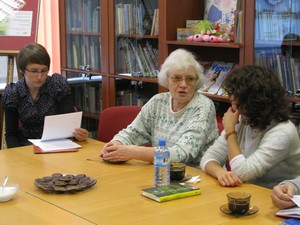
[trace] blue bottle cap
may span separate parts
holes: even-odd
[[[158,144],[158,146],[165,146],[166,144],[166,140],[164,139],[159,139]]]

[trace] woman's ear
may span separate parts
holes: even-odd
[[[24,74],[22,70],[20,68],[19,70],[19,74],[20,74],[24,76]]]

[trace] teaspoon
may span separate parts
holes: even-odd
[[[8,180],[8,176],[5,176],[4,183],[3,181],[2,187],[2,191],[3,191],[5,187]]]

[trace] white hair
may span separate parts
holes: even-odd
[[[167,57],[165,61],[162,65],[159,73],[158,74],[158,83],[162,86],[168,88],[169,84],[169,82],[168,78],[170,70],[174,71],[175,70],[181,70],[186,69],[191,66],[195,68],[196,70],[196,74],[198,79],[197,82],[197,88],[200,88],[203,84],[203,68],[197,61],[195,57],[192,53],[185,49],[180,48],[174,51]]]

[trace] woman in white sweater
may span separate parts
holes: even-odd
[[[252,65],[248,65],[235,70],[228,75],[224,82],[224,88],[228,92],[231,102],[231,106],[224,115],[223,120],[224,129],[217,141],[209,148],[202,158],[200,165],[201,169],[217,179],[221,186],[238,186],[245,182],[252,183],[266,187],[271,188],[283,180],[292,179],[300,174],[300,145],[297,130],[293,123],[288,120],[289,108],[285,99],[285,91],[282,87],[277,77],[272,71],[262,67]],[[230,172],[224,166],[228,160],[231,170]]]

